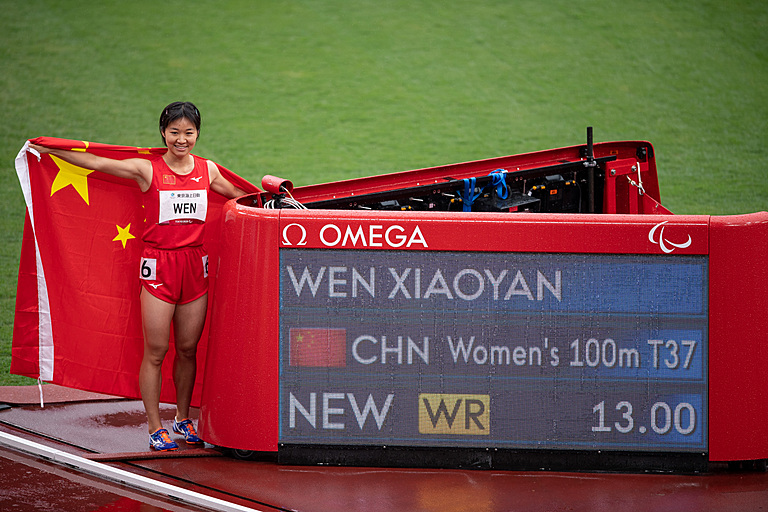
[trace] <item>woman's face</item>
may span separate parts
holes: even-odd
[[[180,118],[168,124],[163,134],[169,151],[177,158],[182,158],[188,155],[192,150],[198,137],[199,133],[194,124],[188,118]]]

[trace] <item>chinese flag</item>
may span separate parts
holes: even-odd
[[[40,157],[27,150],[26,143],[16,158],[15,165],[27,207],[19,274],[13,336],[11,372],[74,388],[132,398],[139,398],[138,373],[143,351],[143,340],[139,296],[140,288],[139,269],[144,221],[141,193],[135,182],[74,166],[47,154]],[[44,137],[30,141],[50,147],[89,152],[116,159],[144,157],[165,152],[165,148],[144,149]],[[209,254],[209,299],[214,295],[221,208],[227,199],[210,192],[205,246]],[[175,402],[175,391],[172,381],[174,347],[172,342],[163,367],[162,402]],[[206,325],[198,350],[198,372],[192,403],[199,404],[208,333]],[[225,168],[219,167],[224,176],[244,191],[257,192],[257,188]]]
[[[346,329],[332,328],[290,328],[289,333],[289,341],[290,345],[289,354],[291,366],[324,367],[346,367]]]

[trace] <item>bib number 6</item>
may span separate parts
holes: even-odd
[[[154,281],[156,280],[156,267],[157,263],[156,259],[152,258],[142,258],[141,262],[140,271],[140,278],[145,280]]]

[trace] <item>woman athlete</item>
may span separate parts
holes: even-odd
[[[164,154],[147,159],[140,158],[117,160],[86,153],[29,145],[40,153],[48,153],[77,166],[136,181],[142,193],[146,217],[144,248],[140,268],[142,287],[140,296],[144,343],[144,350],[139,375],[139,386],[148,421],[150,448],[161,451],[176,450],[178,446],[162,426],[159,409],[162,363],[169,348],[170,330],[173,323],[176,353],[173,370],[177,407],[173,425],[174,432],[183,435],[188,444],[202,444],[189,417],[189,411],[196,373],[196,351],[204,326],[208,303],[207,255],[203,247],[208,189],[231,199],[246,193],[225,179],[214,162],[190,154],[200,134],[201,118],[198,110],[191,102],[175,102],[165,107],[160,118],[160,132],[167,150]]]

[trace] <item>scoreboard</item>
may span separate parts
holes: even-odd
[[[437,446],[707,452],[707,257],[473,252],[377,251],[306,249],[281,249],[280,254],[280,443]]]

